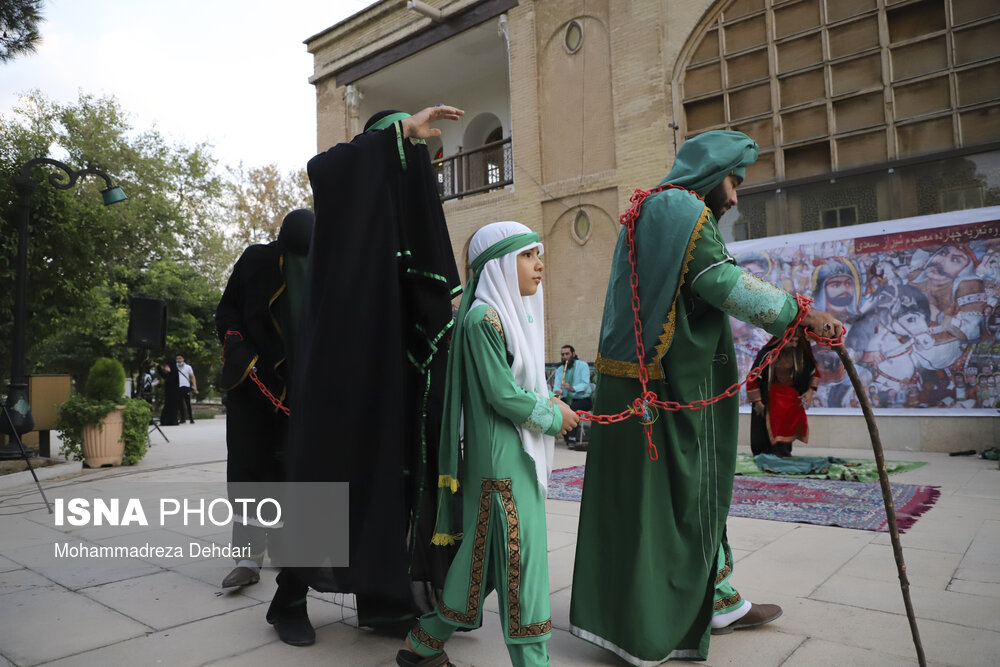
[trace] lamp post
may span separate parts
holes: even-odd
[[[28,387],[25,358],[26,303],[27,297],[27,257],[30,215],[33,193],[41,183],[31,177],[31,169],[38,165],[51,165],[63,171],[49,174],[48,181],[53,187],[64,190],[72,188],[81,176],[92,174],[103,178],[107,188],[101,191],[104,205],[110,205],[128,199],[121,188],[113,185],[109,175],[97,168],[86,168],[75,171],[62,162],[46,157],[36,157],[24,164],[13,179],[18,195],[16,210],[18,233],[14,310],[14,337],[12,349],[10,382],[5,405],[10,415],[10,423],[6,420],[0,421],[0,430],[11,435],[11,423],[16,434],[26,433],[35,427],[28,399]],[[12,442],[0,448],[0,459],[20,458],[23,454],[12,437]]]

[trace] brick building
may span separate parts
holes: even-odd
[[[462,267],[469,238],[481,224],[511,218],[538,230],[546,248],[547,357],[554,360],[562,343],[572,343],[583,359],[594,360],[611,257],[619,227],[617,220],[634,187],[653,187],[667,174],[677,146],[687,137],[708,129],[740,129],[757,140],[762,154],[740,192],[740,204],[719,222],[729,242],[1000,204],[1000,11],[992,0],[448,0],[382,0],[308,39],[318,100],[318,146],[322,150],[359,132],[367,116],[384,107],[413,111],[436,103],[455,104],[468,112],[460,123],[442,124],[443,136],[430,144],[456,256]],[[996,426],[983,423],[968,435],[996,435]]]

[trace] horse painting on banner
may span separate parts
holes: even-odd
[[[879,392],[887,393],[891,390],[897,395],[903,396],[909,388],[919,384],[918,361],[920,354],[929,351],[934,345],[934,339],[930,332],[930,307],[926,296],[918,289],[909,285],[892,282],[881,286],[864,306],[865,315],[855,326],[854,344],[863,350],[862,362],[874,369],[873,384]]]

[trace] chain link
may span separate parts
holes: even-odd
[[[290,409],[281,402],[281,400],[274,396],[266,387],[258,377],[256,371],[256,367],[254,367],[249,374],[249,378],[255,383],[266,398],[268,398],[274,407],[282,411],[286,416],[290,415]]]
[[[581,420],[599,424],[611,424],[625,421],[636,415],[640,415],[647,441],[647,452],[651,461],[658,460],[658,452],[652,438],[652,424],[654,420],[650,407],[673,412],[685,409],[700,410],[737,395],[744,384],[760,377],[761,373],[776,360],[781,351],[790,341],[808,313],[812,299],[803,295],[795,295],[799,309],[794,321],[787,327],[779,343],[766,354],[760,365],[750,370],[745,379],[734,384],[720,394],[706,399],[698,399],[684,405],[676,401],[659,401],[655,393],[648,390],[648,372],[644,362],[645,350],[642,338],[641,306],[638,290],[639,284],[636,266],[635,227],[644,200],[650,195],[672,188],[686,191],[702,199],[693,191],[671,184],[663,184],[649,191],[637,189],[630,198],[631,205],[620,217],[620,224],[625,225],[630,269],[631,306],[634,319],[633,326],[635,338],[638,367],[637,375],[641,386],[641,392],[628,409],[616,414],[598,415],[583,410],[575,411]],[[822,345],[835,346],[843,345],[843,329],[837,338],[826,338],[806,330],[807,335]]]
[[[254,382],[265,397],[271,402],[274,407],[283,412],[286,416],[290,416],[290,409],[281,402],[281,400],[273,395],[259,378],[257,374],[257,369],[254,365],[249,374],[249,378]],[[236,330],[227,330],[223,342],[222,356],[223,364],[225,364],[225,359],[226,351],[225,340],[232,335],[238,336],[240,340],[244,340],[243,334]]]

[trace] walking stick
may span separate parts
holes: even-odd
[[[831,346],[841,360],[856,393],[867,424],[876,461],[881,489],[887,517],[892,547],[894,553],[903,600],[920,667],[926,667],[926,661],[909,592],[909,585],[899,535],[883,450],[878,431],[865,389],[858,375],[854,365],[844,345]]]

